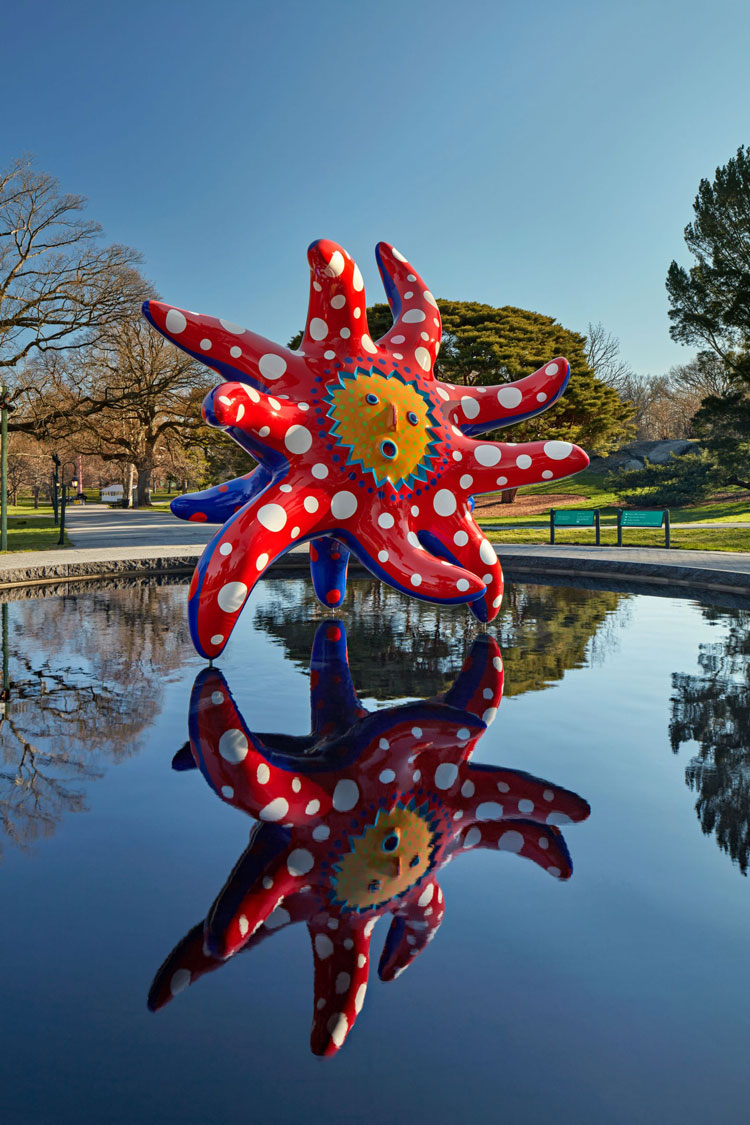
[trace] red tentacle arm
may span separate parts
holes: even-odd
[[[419,896],[413,896],[393,913],[393,917],[379,965],[378,973],[381,980],[388,981],[396,979],[426,947],[434,938],[443,919],[445,910],[443,892],[434,878],[419,886]]]
[[[562,825],[585,820],[591,811],[588,803],[577,794],[522,771],[484,765],[466,766],[463,775],[461,796],[467,819],[479,822],[524,819],[540,824]]]
[[[498,822],[484,823],[467,826],[460,840],[458,851],[463,852],[478,847],[510,852],[531,860],[553,877],[562,880],[570,878],[573,869],[569,851],[559,829],[533,822],[514,820],[503,820]]]
[[[457,443],[457,451],[462,454],[462,475],[459,479],[459,495],[467,499],[469,495],[560,479],[579,472],[588,466],[589,458],[583,449],[569,442],[556,440],[530,442],[526,443],[478,442],[462,437]]]
[[[358,351],[362,349],[371,356],[379,351],[371,339],[367,322],[364,283],[359,268],[343,248],[331,240],[321,239],[311,245],[307,252],[311,275],[311,284],[307,320],[301,348],[305,356],[324,357],[326,352],[342,348]]]
[[[438,382],[438,392],[445,401],[444,411],[453,423],[469,436],[476,436],[487,431],[511,425],[523,419],[536,416],[545,411],[559,399],[565,390],[570,374],[570,365],[564,357],[557,357],[522,379],[493,386],[463,386]]]
[[[392,328],[378,341],[378,346],[389,350],[397,360],[416,365],[424,377],[434,381],[433,367],[440,345],[442,331],[440,314],[434,297],[413,267],[395,248],[381,241],[376,248],[376,256],[394,321]]]
[[[369,954],[371,926],[360,921],[347,924],[345,920],[321,915],[311,920],[308,927],[312,943],[314,960],[314,1011],[311,1035],[311,1048],[314,1054],[321,1056],[332,1056],[340,1049],[353,1026],[363,1006],[369,975]]]
[[[286,456],[294,455],[300,444],[307,445],[306,441],[300,442],[301,433],[310,434],[304,424],[304,416],[295,404],[258,391],[254,387],[235,382],[222,384],[210,392],[204,400],[202,408],[203,418],[211,425],[217,428],[228,429],[237,427],[251,436]]]
[[[235,373],[237,379],[273,388],[277,392],[284,393],[306,383],[307,377],[304,359],[288,349],[264,337],[225,320],[195,313],[166,304],[160,301],[151,300],[144,303],[142,311],[154,328],[184,351],[216,371],[225,379]]]
[[[470,609],[479,620],[485,622],[496,618],[502,601],[504,582],[502,569],[493,547],[473,519],[468,505],[464,500],[453,515],[437,522],[434,529],[425,539],[433,553],[452,560],[479,579],[485,588],[482,597],[470,603]],[[467,489],[473,486],[473,476],[471,486],[465,478],[460,479]]]

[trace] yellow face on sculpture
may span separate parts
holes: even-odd
[[[336,899],[348,907],[361,910],[380,904],[405,892],[417,882],[430,867],[434,833],[428,822],[413,809],[398,804],[390,811],[381,811],[374,823],[366,827],[361,836],[351,840],[351,850],[340,857],[336,867]]]
[[[387,479],[395,486],[402,482],[409,483],[418,476],[424,480],[429,469],[429,455],[434,436],[431,427],[435,425],[430,404],[414,383],[408,382],[395,374],[386,376],[376,371],[359,370],[354,375],[341,377],[339,383],[328,389],[329,415],[336,421],[332,432],[340,445],[350,449],[349,462],[359,462],[366,470],[372,470],[378,485]]]

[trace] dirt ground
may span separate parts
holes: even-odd
[[[518,495],[512,504],[500,504],[500,493],[476,497],[474,513],[476,518],[514,517],[518,518],[537,515],[546,515],[551,507],[579,506],[587,498],[579,494],[568,494]]]

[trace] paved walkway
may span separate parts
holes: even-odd
[[[189,572],[216,529],[211,525],[187,523],[176,519],[168,512],[118,510],[99,505],[69,508],[66,516],[72,548],[0,555],[0,586],[161,571]],[[750,595],[750,553],[672,550],[655,548],[503,543],[497,549],[506,572],[510,577],[548,574],[650,582],[727,591]],[[305,564],[306,545],[302,545],[277,562],[275,569],[298,569]]]

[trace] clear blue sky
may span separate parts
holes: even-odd
[[[688,262],[682,235],[699,182],[750,139],[750,3],[746,0],[560,0],[536,2],[276,0],[275,5],[247,0],[112,2],[16,0],[3,11],[3,103],[0,164],[28,151],[69,190],[89,196],[89,214],[103,224],[108,237],[141,249],[147,275],[170,303],[229,318],[283,342],[304,322],[308,282],[305,247],[317,237],[341,242],[361,264],[370,302],[384,299],[372,252],[378,239],[392,242],[410,258],[437,296],[533,308],[578,331],[599,320],[621,339],[622,353],[640,373],[660,372],[693,354],[669,340],[664,278],[672,258]]]

